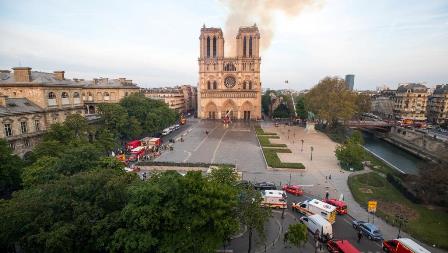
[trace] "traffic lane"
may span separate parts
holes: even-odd
[[[362,252],[382,252],[382,245],[380,241],[372,241],[364,236],[358,244],[357,239],[357,231],[353,228],[352,223],[353,219],[348,215],[337,215],[336,222],[332,225],[333,229],[334,239],[342,240],[348,240],[351,244],[357,248]],[[314,199],[314,197],[308,196],[306,194],[301,196],[297,196],[287,193],[288,197],[287,199],[288,205],[288,209],[292,210],[291,206],[292,202],[300,202],[311,199]],[[302,216],[299,212],[291,211],[296,217],[300,218]]]

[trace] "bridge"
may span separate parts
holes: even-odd
[[[355,120],[351,120],[353,121],[348,121],[344,123],[344,125],[350,128],[360,128],[371,129],[386,130],[390,128],[391,127],[397,125],[393,122],[379,121],[374,121],[368,120],[370,121],[362,120],[359,121]]]

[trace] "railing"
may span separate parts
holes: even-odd
[[[61,101],[62,105],[66,105],[70,104],[69,98],[62,98]]]
[[[56,106],[57,104],[57,102],[55,98],[51,99],[48,99],[48,106]]]

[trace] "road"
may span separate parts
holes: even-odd
[[[155,160],[157,161],[190,162],[221,163],[225,163],[236,164],[239,171],[243,171],[243,179],[253,182],[270,181],[280,185],[289,181],[291,176],[291,172],[268,169],[265,163],[262,152],[255,134],[253,126],[254,122],[236,122],[225,127],[220,121],[210,121],[194,119],[190,118],[187,124],[174,133],[163,138],[166,140],[179,138],[183,136],[185,142],[175,142],[173,151],[165,152]],[[356,242],[356,232],[351,225],[352,219],[349,215],[345,216],[338,216],[337,220],[333,225],[334,234],[336,239],[346,239],[351,242],[363,252],[382,252],[381,243],[367,240],[367,238],[363,238],[360,244]],[[293,173],[293,183],[298,184],[309,185],[309,189],[313,188],[311,184],[316,182],[309,182],[311,171],[306,171],[302,173]],[[312,197],[308,195],[300,197],[290,196],[288,203],[302,201]],[[309,194],[315,194],[308,191],[306,186],[305,191]],[[298,218],[299,214],[293,213]],[[289,208],[287,212],[291,212]]]

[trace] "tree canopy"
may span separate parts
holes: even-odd
[[[272,116],[275,118],[287,118],[291,117],[293,113],[290,109],[286,103],[281,103],[274,111]]]
[[[351,137],[346,140],[344,144],[338,145],[335,151],[336,156],[340,163],[343,169],[348,169],[352,168],[356,170],[361,170],[363,167],[362,162],[365,158],[366,154],[364,148],[362,147],[363,141],[362,136],[357,130]]]
[[[20,158],[12,153],[12,151],[4,139],[0,139],[0,198],[9,197],[12,192],[19,189],[21,185],[21,174],[23,163]]]
[[[334,124],[339,120],[348,120],[352,118],[358,110],[356,102],[357,100],[357,94],[347,89],[344,80],[337,77],[325,77],[305,95],[306,103],[310,110],[314,113],[321,119]]]
[[[289,225],[287,233],[287,241],[297,247],[301,247],[303,245],[307,242],[308,230],[305,224],[301,223],[295,223],[297,224],[293,224]]]
[[[305,97],[303,96],[298,96],[296,106],[297,116],[301,119],[303,120],[308,118],[308,111],[306,107],[305,101]]]

